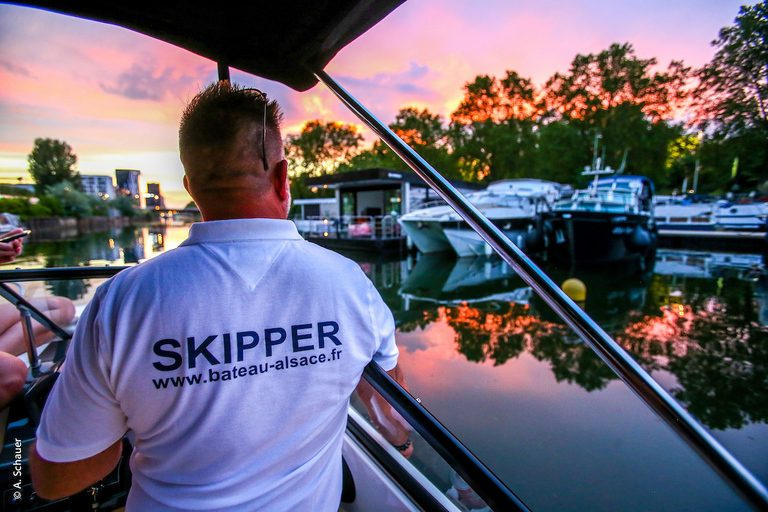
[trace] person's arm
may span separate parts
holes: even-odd
[[[69,347],[65,363],[46,401],[37,430],[35,444],[30,448],[29,465],[33,486],[38,494],[45,499],[57,499],[79,492],[107,476],[118,463],[122,452],[122,439],[127,430],[127,419],[115,397],[110,382],[111,374],[99,341],[101,326],[100,308],[109,283],[101,285],[83,313]]]
[[[51,500],[60,499],[74,494],[92,485],[107,476],[115,467],[119,461],[122,453],[122,438],[105,450],[91,457],[77,461],[60,463],[47,461],[38,454],[35,444],[30,450],[29,465],[34,489],[37,494],[44,499]]]
[[[388,442],[397,448],[404,457],[409,458],[413,452],[413,447],[410,442],[410,431],[401,418],[388,402],[362,377],[356,390],[368,413],[370,421]],[[407,391],[402,369],[398,365],[391,370],[386,373]]]
[[[386,372],[390,377],[394,380],[407,391],[408,389],[407,385],[405,381],[404,374],[398,363],[393,369]]]

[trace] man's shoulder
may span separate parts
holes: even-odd
[[[309,241],[304,241],[292,246],[294,251],[301,257],[305,258],[307,262],[315,266],[328,266],[329,269],[337,268],[342,269],[355,269],[360,270],[359,265],[349,258],[331,250],[327,249]]]

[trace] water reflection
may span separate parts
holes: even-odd
[[[607,274],[599,270],[569,272],[547,269],[556,284],[575,276],[587,285],[586,312],[651,373],[663,371],[676,379],[668,390],[704,424],[713,429],[737,428],[751,422],[768,422],[768,331],[766,327],[768,286],[762,256],[659,251],[656,266],[641,273]],[[457,352],[473,362],[491,361],[496,367],[526,352],[549,365],[556,380],[576,384],[588,391],[600,390],[618,378],[503,261],[492,257],[454,259],[429,254],[414,264],[398,289],[399,304],[392,304],[400,333],[422,330],[431,323],[445,323],[452,329]]]
[[[664,510],[663,499],[684,500],[679,493],[699,485],[707,487],[690,509],[730,510],[733,502],[707,478],[707,470],[694,459],[686,460],[677,440],[660,441],[659,421],[647,418],[640,403],[628,410],[624,399],[615,403],[617,389],[625,389],[608,366],[561,321],[504,262],[495,258],[455,259],[431,255],[399,261],[370,261],[362,264],[395,314],[399,337],[413,385],[428,407],[499,472],[510,484],[540,486],[540,504],[546,509],[585,510],[575,484],[567,491],[574,504],[547,494],[550,485],[564,486],[563,479],[555,477],[555,465],[567,466],[573,459],[580,470],[596,479],[608,478],[601,469],[584,470],[585,457],[574,444],[555,444],[568,430],[550,434],[553,411],[576,409],[564,424],[582,431],[579,442],[592,447],[597,466],[612,467],[618,460],[667,459],[663,468],[649,461],[637,474],[656,475],[670,485],[662,492],[659,483],[648,496],[638,480],[619,484],[624,492],[602,489],[612,506],[586,506],[593,510]],[[768,332],[766,325],[768,285],[762,255],[717,254],[664,250],[657,253],[656,265],[641,272],[620,273],[617,269],[567,271],[554,268],[545,269],[556,284],[574,276],[586,283],[587,297],[582,307],[594,319],[701,422],[723,441],[728,449],[763,481],[768,480],[768,462],[761,455],[768,451]],[[528,436],[548,461],[546,468],[527,481],[520,475],[530,469],[530,454],[520,450],[518,435],[530,431],[542,433]],[[637,440],[644,436],[656,449],[653,456],[626,444],[626,437]],[[515,374],[515,384],[504,384],[506,399],[499,398],[492,384],[505,382]],[[505,409],[516,413],[498,424],[487,421]],[[549,385],[538,368],[546,367],[556,387]],[[604,411],[596,416],[574,405],[578,404]],[[559,446],[558,454],[547,451],[546,445]],[[576,386],[584,395],[577,398],[571,390]],[[537,403],[512,397],[536,397]],[[507,431],[518,433],[511,439],[504,439]],[[595,431],[595,420],[605,425]]]
[[[39,267],[45,268],[114,265],[133,265],[165,250],[166,233],[169,228],[165,226],[128,226],[108,231],[84,234],[72,239],[39,240],[26,243],[22,257],[17,261],[20,265],[28,268]],[[74,279],[65,281],[49,281],[45,283],[51,294],[70,298],[76,300],[86,296],[91,285],[87,279]],[[151,247],[151,254],[147,253],[146,247]]]

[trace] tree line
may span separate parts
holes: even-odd
[[[566,73],[555,73],[541,88],[511,69],[502,77],[480,75],[464,85],[462,102],[447,119],[426,109],[401,108],[389,127],[447,178],[488,183],[509,178],[539,178],[583,187],[589,181],[580,174],[592,161],[594,138],[599,137],[603,163],[617,169],[626,157],[625,173],[648,176],[660,192],[688,193],[696,182],[698,193],[768,191],[768,0],[758,4],[741,8],[733,26],[723,28],[712,44],[717,49],[713,60],[697,70],[679,61],[673,61],[663,70],[658,70],[656,58],[641,59],[630,43],[614,44],[597,54],[577,54]],[[406,170],[405,165],[381,140],[364,149],[362,137],[353,125],[315,120],[306,123],[300,134],[288,136],[285,142],[291,171],[294,198],[311,196],[304,183],[306,177],[376,167]]]
[[[71,217],[82,218],[96,216],[108,216],[111,210],[116,210],[122,216],[133,217],[140,214],[134,206],[131,196],[118,195],[113,198],[104,199],[92,196],[84,192],[80,174],[76,169],[77,157],[67,142],[49,138],[37,138],[28,157],[28,171],[34,182],[34,192],[9,185],[0,185],[0,194],[7,197],[0,197],[0,211],[18,215],[23,219],[34,217]]]

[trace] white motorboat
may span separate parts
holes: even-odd
[[[553,182],[534,179],[500,180],[491,184],[484,190],[467,194],[466,198],[485,216],[498,227],[521,249],[537,249],[542,238],[537,230],[537,221],[541,213],[548,211],[560,197],[570,192],[570,188]],[[402,216],[399,221],[403,228],[419,251],[423,253],[441,252],[453,249],[459,257],[485,255],[491,254],[490,248],[482,238],[464,222],[458,214],[448,205],[440,205],[417,210]]]
[[[654,211],[655,222],[660,230],[677,231],[742,231],[747,232],[766,231],[768,215],[768,203],[757,203],[735,204],[725,199],[721,199],[713,202],[690,202],[670,198],[665,201],[657,201]]]

